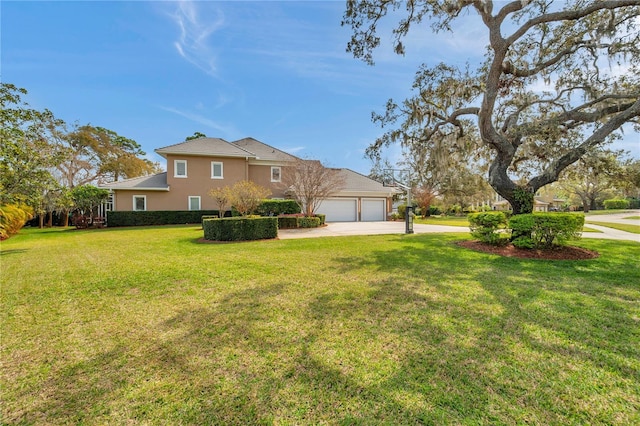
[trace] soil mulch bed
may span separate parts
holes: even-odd
[[[511,244],[504,246],[495,246],[477,241],[462,241],[457,243],[460,246],[469,249],[486,253],[494,254],[506,257],[510,257],[530,259],[561,260],[582,260],[593,259],[599,257],[599,253],[594,251],[579,247],[571,246],[565,246],[549,250],[544,250],[522,249],[516,247]]]

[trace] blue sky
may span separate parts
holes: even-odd
[[[35,108],[47,108],[69,123],[91,124],[108,128],[139,142],[152,160],[163,162],[152,150],[179,142],[196,131],[231,141],[250,136],[298,156],[318,159],[333,167],[347,167],[367,175],[372,164],[364,157],[364,151],[383,131],[371,122],[371,111],[381,112],[388,97],[401,100],[409,95],[414,74],[421,61],[433,65],[441,61],[458,64],[479,59],[484,51],[485,34],[478,26],[461,24],[459,32],[434,36],[428,29],[410,34],[405,57],[392,54],[389,31],[382,27],[383,44],[374,57],[376,64],[372,68],[345,52],[351,29],[340,27],[345,1],[303,2],[299,1],[223,2],[47,2],[1,1],[1,76],[2,80],[29,90],[28,101]],[[623,148],[634,150],[634,156],[640,157],[638,134],[630,134]],[[400,155],[398,148],[387,153],[391,159]]]

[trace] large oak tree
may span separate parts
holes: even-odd
[[[554,2],[550,0],[521,0],[506,2],[494,2],[490,0],[348,0],[343,25],[352,26],[353,34],[347,48],[356,57],[373,64],[373,52],[380,44],[378,29],[381,20],[401,14],[401,18],[393,30],[394,48],[401,55],[406,50],[403,41],[414,26],[430,25],[434,31],[451,31],[453,23],[462,13],[477,17],[476,25],[483,26],[488,33],[488,49],[483,63],[461,67],[443,63],[433,66],[423,65],[416,73],[413,96],[399,104],[390,99],[384,114],[374,115],[374,121],[391,128],[369,148],[368,154],[374,158],[386,144],[400,143],[409,150],[436,150],[444,145],[483,151],[488,161],[488,183],[511,204],[515,214],[531,211],[533,196],[538,189],[557,180],[562,172],[593,148],[607,143],[628,122],[638,131],[640,112],[640,0],[576,0],[568,2]]]

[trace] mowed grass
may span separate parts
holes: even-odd
[[[2,422],[8,424],[598,424],[639,424],[640,420],[640,270],[638,243],[583,239],[579,245],[600,251],[601,257],[586,261],[542,261],[503,258],[459,248],[455,243],[465,235],[396,235],[279,240],[230,244],[198,244],[203,232],[195,226],[83,231],[26,231],[2,244],[2,314]]]
[[[469,222],[467,216],[431,216],[424,218],[420,216],[416,216],[414,220],[415,223],[437,225],[452,226],[469,227]]]
[[[619,230],[636,234],[640,234],[640,225],[628,224],[624,223],[602,222],[598,222],[594,221],[589,223],[594,225],[598,225]]]

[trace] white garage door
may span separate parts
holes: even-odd
[[[361,212],[361,217],[362,221],[384,221],[386,212],[385,205],[386,204],[384,199],[362,199]]]
[[[326,215],[326,222],[352,222],[357,221],[357,199],[329,199],[323,200],[316,213],[318,213]]]

